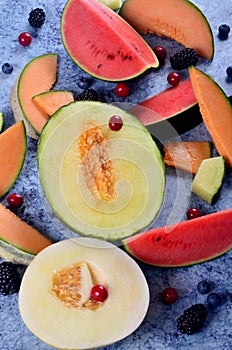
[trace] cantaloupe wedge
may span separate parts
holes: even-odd
[[[167,166],[174,167],[193,174],[196,174],[202,161],[211,157],[211,146],[210,142],[204,141],[189,141],[183,142],[177,141],[173,142],[169,141],[164,146],[164,164]]]
[[[55,90],[51,90],[36,95],[32,97],[33,102],[44,112],[50,116],[54,114],[59,108],[68,104],[74,101],[74,97],[72,92],[70,91]]]
[[[185,46],[195,49],[198,54],[208,59],[212,59],[214,54],[214,45],[212,32],[208,21],[199,8],[191,2],[187,0],[126,0],[122,6],[119,13],[123,18],[139,32],[143,34],[147,34],[152,33],[173,39]]]
[[[27,63],[16,82],[12,91],[11,100],[11,105],[14,116],[16,120],[24,120],[26,124],[27,133],[32,137],[39,135],[43,127],[49,118],[48,114],[42,111],[36,106],[32,100],[32,97],[42,92],[50,90],[56,82],[57,64],[57,56],[54,52],[50,54],[47,54],[36,57]]]
[[[228,98],[218,84],[211,77],[195,67],[190,67],[189,70],[190,77],[195,95],[199,105],[203,120],[208,131],[211,136],[219,155],[223,156],[228,167],[232,167],[232,107]]]
[[[4,206],[5,205],[0,204],[0,240],[8,243],[27,253],[36,255],[38,253],[43,249],[48,246],[52,243],[50,240],[45,237],[35,229],[27,224],[27,223],[23,221],[12,212]]]
[[[20,173],[24,163],[27,147],[27,141],[25,129],[23,120],[15,124],[14,124],[0,134],[0,194],[0,198],[10,189],[16,180]]]
[[[0,133],[2,131],[4,122],[4,115],[1,111],[0,113]]]

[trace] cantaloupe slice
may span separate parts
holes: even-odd
[[[187,0],[126,0],[120,10],[119,14],[140,33],[145,34],[153,33],[158,35],[167,37],[175,40],[185,46],[195,49],[198,54],[208,59],[212,59],[214,54],[214,45],[212,32],[208,21],[199,8],[191,2]]]
[[[40,133],[43,127],[49,118],[48,114],[42,111],[36,106],[32,100],[32,97],[42,92],[50,90],[53,86],[56,80],[57,64],[57,56],[54,52],[50,54],[47,54],[36,57],[27,63],[16,82],[11,94],[11,104],[13,113],[16,120],[25,120],[34,131],[30,133],[30,128],[27,126],[27,131],[30,136],[34,137]]]
[[[45,237],[35,229],[27,224],[27,223],[23,221],[12,212],[4,206],[5,205],[0,204],[0,240],[8,243],[27,253],[34,254],[34,255],[38,253],[43,249],[51,244],[51,241]]]
[[[0,198],[10,189],[16,180],[20,173],[24,163],[27,147],[27,142],[25,129],[23,120],[15,124],[14,124],[0,134],[0,194]]]
[[[167,166],[174,167],[193,174],[196,174],[202,161],[211,157],[211,146],[210,142],[204,141],[189,141],[183,142],[177,141],[173,142],[169,141],[164,146],[164,164]]]
[[[228,167],[232,167],[232,107],[228,98],[218,84],[211,77],[195,67],[190,67],[189,70],[190,77],[195,96],[198,102],[204,123],[210,134],[219,154],[224,157]]]
[[[55,90],[51,90],[36,95],[32,97],[33,102],[44,112],[50,116],[54,114],[59,108],[68,104],[74,101],[74,97],[72,92],[70,91]]]
[[[0,133],[2,131],[4,122],[4,115],[1,111],[0,113]]]

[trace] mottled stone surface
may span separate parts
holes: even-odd
[[[214,260],[194,266],[175,269],[163,269],[141,265],[149,284],[151,296],[150,306],[146,318],[140,327],[129,337],[115,344],[104,348],[104,350],[182,350],[186,349],[197,350],[228,350],[232,348],[232,284],[231,280],[232,272],[232,256],[230,252]],[[87,75],[76,66],[68,56],[62,45],[59,29],[61,13],[66,0],[34,1],[0,0],[0,66],[6,62],[13,64],[14,69],[11,75],[3,74],[0,70],[0,110],[4,112],[5,118],[5,128],[11,125],[13,121],[10,104],[10,94],[15,80],[26,63],[33,57],[50,52],[58,52],[59,64],[57,81],[55,88],[72,90],[76,93],[80,93],[77,83],[79,78]],[[72,236],[72,232],[63,227],[47,208],[38,180],[36,162],[37,141],[28,138],[28,150],[25,165],[19,177],[12,190],[22,194],[25,200],[25,210],[17,213],[24,220],[54,240]],[[159,226],[171,221],[185,219],[186,207],[199,206],[204,214],[231,207],[232,201],[231,173],[227,174],[221,190],[220,198],[214,206],[210,206],[189,192],[191,179],[168,168],[167,173],[167,186],[164,205],[161,212],[153,226]],[[232,64],[231,55],[232,33],[226,41],[220,41],[217,36],[218,26],[223,23],[231,24],[232,8],[231,0],[224,1],[194,0],[207,17],[211,26],[215,42],[215,58],[211,63],[201,59],[198,67],[213,76],[217,82],[224,90],[227,95],[232,95],[232,85],[226,78],[226,67]],[[5,297],[0,296],[0,350],[47,350],[52,349],[31,334],[20,318],[17,302],[19,296],[14,295]],[[214,285],[214,291],[220,292],[223,296],[223,304],[216,310],[210,312],[204,327],[201,331],[192,336],[187,336],[179,334],[176,329],[176,319],[184,309],[194,303],[206,301],[206,297],[199,294],[196,289],[197,283],[203,279],[211,280]],[[166,77],[170,69],[167,58],[167,63],[156,72],[138,78],[130,82],[131,88],[131,93],[124,101],[136,103],[168,87]],[[39,30],[34,32],[33,43],[28,47],[21,47],[17,40],[19,33],[26,30],[31,30],[27,22],[28,13],[34,7],[42,7],[46,10],[47,19],[45,25]],[[92,79],[92,85],[107,102],[122,101],[114,95],[115,84]],[[160,298],[160,292],[169,285],[177,289],[179,297],[176,303],[170,306],[164,305]],[[167,48],[168,58],[175,51],[179,50],[180,45],[169,40],[154,36],[145,38],[153,46],[160,44]],[[211,140],[203,124],[182,136],[184,140]],[[6,205],[6,196],[0,201]],[[183,72],[183,76],[187,77],[187,72]]]

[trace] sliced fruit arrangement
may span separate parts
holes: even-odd
[[[46,247],[52,243],[50,240],[45,237],[35,229],[23,221],[10,210],[1,204],[0,205],[0,247],[1,257],[5,258],[12,261],[22,263],[29,263],[36,254]]]
[[[192,187],[192,192],[205,200],[212,205],[217,197],[219,193],[220,188],[221,188],[225,173],[225,159],[221,156],[217,156],[219,157],[215,157],[203,160],[199,167],[199,168],[193,180]]]
[[[44,125],[47,121],[49,117],[48,114],[40,110],[33,101],[32,97],[42,92],[50,90],[56,81],[57,63],[57,56],[54,52],[50,54],[47,54],[36,57],[27,63],[15,83],[15,85],[12,91],[11,100],[11,105],[14,116],[17,121],[21,119],[25,121],[26,128],[29,135],[36,138],[40,133]]]
[[[32,333],[51,346],[62,349],[83,349],[101,347],[123,339],[133,332],[142,322],[146,314],[149,303],[149,289],[145,278],[140,268],[131,257],[113,244],[92,238],[79,237],[61,241],[50,246],[37,255],[25,271],[19,293],[19,308],[23,320]]]
[[[58,90],[48,90],[50,91],[43,92],[32,97],[33,102],[44,112],[48,115],[50,116],[54,114],[59,108],[70,103],[74,101],[74,97],[72,92],[70,91]]]
[[[190,130],[202,122],[202,118],[196,98],[193,91],[190,79],[183,80],[177,86],[171,87],[139,103],[138,106],[133,107],[132,112],[147,128],[153,135],[158,134],[163,127],[165,130],[165,125],[170,124],[179,134]]]
[[[123,245],[128,252],[137,259],[151,265],[171,267],[189,265],[203,262],[221,255],[228,251],[232,248],[231,226],[232,224],[232,208],[222,211],[198,217],[188,221],[184,221],[173,225],[156,228],[125,239],[123,241]]]
[[[11,126],[4,131],[0,135],[0,160],[1,158],[0,167],[0,199],[10,189],[18,177],[20,173],[23,166],[26,154],[27,146],[27,142],[26,133],[23,120]]]
[[[209,75],[194,67],[190,67],[189,70],[190,77],[194,93],[198,102],[204,123],[210,135],[219,154],[224,157],[227,166],[232,168],[232,107],[229,99],[217,83]]]
[[[119,14],[139,32],[143,34],[148,34],[153,33],[157,35],[164,36],[177,41],[186,47],[194,49],[199,55],[208,59],[212,59],[214,54],[214,44],[213,37],[210,25],[208,21],[200,9],[190,1],[186,0],[134,0],[126,0],[121,7]]]
[[[130,79],[139,75],[148,69],[158,67],[159,63],[155,53],[135,30],[115,12],[96,0],[69,0],[64,9],[61,22],[61,33],[64,46],[73,61],[90,74],[100,79],[111,81],[118,81]]]
[[[0,133],[3,129],[4,123],[4,115],[1,111],[0,113]]]
[[[114,240],[128,236],[148,226],[154,219],[158,213],[163,202],[165,183],[165,174],[163,161],[159,150],[151,136],[142,123],[133,116],[118,107],[100,102],[88,101],[76,101],[58,110],[48,122],[41,133],[38,151],[38,170],[42,187],[50,205],[56,215],[74,231],[81,234],[105,239]]]
[[[211,157],[211,143],[206,141],[187,141],[183,142],[179,141],[172,141],[174,142],[168,141],[164,146],[164,165],[174,167],[193,174],[196,174],[203,160],[207,159]]]

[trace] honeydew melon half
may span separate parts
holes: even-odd
[[[201,56],[208,59],[213,59],[214,53],[214,42],[211,27],[206,17],[200,9],[190,1],[186,0],[134,0],[126,0],[121,7],[119,14],[131,25],[139,32],[143,34],[154,34],[175,40],[183,45],[194,49]]]
[[[86,237],[77,237],[77,238],[64,240],[45,249],[35,257],[25,272],[21,284],[19,295],[19,308],[23,320],[32,333],[51,346],[62,349],[91,349],[113,343],[126,337],[137,329],[145,317],[149,303],[149,290],[145,277],[136,262],[123,251],[111,243]],[[90,298],[91,287],[97,284],[104,285],[108,292],[108,297],[104,302],[96,303]],[[62,299],[59,292],[62,287],[62,280],[66,283]],[[73,282],[67,275],[76,277]],[[77,293],[73,293],[74,288]]]
[[[115,81],[122,81],[133,78],[143,73],[148,69],[158,67],[159,62],[154,52],[150,47],[134,29],[115,12],[96,0],[69,0],[66,4],[62,15],[61,26],[61,35],[64,46],[73,61],[90,74],[102,80]]]
[[[143,124],[133,116],[118,107],[100,102],[86,101],[76,101],[58,110],[48,122],[41,133],[38,149],[38,170],[41,184],[49,204],[59,219],[74,231],[80,234],[110,240],[120,239],[139,231],[152,223],[159,211],[163,201],[165,185],[165,169],[159,149]],[[118,131],[114,131],[109,128],[109,121],[111,117],[117,115],[123,119],[123,127]]]

